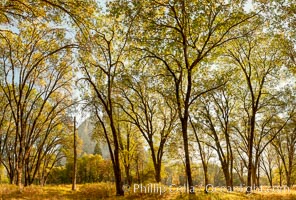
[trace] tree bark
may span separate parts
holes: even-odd
[[[74,146],[73,145],[74,149],[74,155],[73,170],[72,186],[72,190],[74,190],[75,192],[76,188],[76,184],[77,170],[77,140],[76,136],[77,138],[76,133],[76,117],[74,117],[74,144],[73,142]]]
[[[247,185],[248,187],[252,187],[252,179],[253,161],[253,146],[254,140],[255,122],[255,112],[256,114],[255,108],[253,108],[253,112],[251,118],[249,126],[250,130],[249,128],[248,145],[248,164],[247,181]],[[245,191],[248,193],[251,191]]]
[[[201,164],[203,165],[204,175],[204,188],[205,186],[204,192],[207,193],[208,193],[207,188],[206,190],[208,183],[209,185],[208,171],[208,167],[206,163]]]
[[[114,153],[114,171],[116,186],[116,195],[118,196],[122,196],[124,195],[123,186],[121,175],[120,163],[119,158],[119,143],[116,129],[114,123],[112,113],[112,108],[110,107],[109,113],[109,117],[110,121],[111,129],[113,135]]]
[[[20,189],[22,186],[22,181],[23,169],[22,165],[19,165],[17,169],[17,176],[16,185],[19,186]]]
[[[162,182],[161,181],[161,163],[158,163],[155,167],[155,181],[158,183]]]

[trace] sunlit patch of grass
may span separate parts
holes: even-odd
[[[146,193],[148,194],[142,193],[129,193],[125,195],[126,196],[121,198],[124,199],[132,200],[134,199],[145,200],[152,200],[169,199],[175,199],[175,195],[173,194],[168,193],[160,194],[154,193],[156,194],[150,194]]]
[[[16,185],[2,184],[0,186],[0,195],[2,199],[6,199],[11,196],[17,197],[21,197],[22,190],[19,189]]]
[[[114,184],[110,183],[98,183],[94,184],[85,184],[80,186],[77,195],[82,198],[88,198],[92,199],[101,198],[107,198],[115,195],[115,193],[116,193]]]
[[[263,200],[279,200],[277,199],[286,200],[296,200],[296,191],[294,190],[292,190],[288,192],[257,192],[254,194],[252,195],[256,196],[256,199]]]
[[[0,188],[0,197],[3,199],[32,199],[36,200],[43,199],[54,199],[52,200],[59,199],[71,199],[70,197],[72,193],[71,188],[71,186],[47,186],[43,187],[34,185],[28,186],[21,189],[18,187],[14,185],[1,185]]]
[[[280,199],[287,200],[291,200],[295,199],[296,200],[296,191],[292,190],[294,191],[277,193],[273,192],[266,193],[262,192],[255,192],[250,194],[246,194],[242,192],[217,192],[206,194],[201,192],[197,193],[194,195],[183,194],[179,195],[174,199],[179,200],[228,200],[276,200]]]

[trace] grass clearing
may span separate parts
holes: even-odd
[[[201,190],[196,192],[194,196],[183,193],[177,193],[175,192],[171,193],[167,192],[163,194],[154,194],[134,193],[133,191],[127,192],[124,197],[115,197],[115,186],[111,183],[95,183],[91,184],[87,184],[77,185],[77,191],[71,191],[71,185],[48,185],[43,187],[32,185],[34,186],[25,187],[20,190],[17,186],[13,185],[5,184],[0,185],[0,200],[12,199],[22,200],[26,199],[43,200],[47,199],[54,200],[61,199],[65,200],[78,199],[92,200],[99,199],[114,200],[112,199],[123,200],[123,199],[132,200],[134,199],[145,200],[170,199],[175,200],[182,200],[186,199],[191,200],[279,200],[277,199],[286,200],[296,200],[296,190],[291,190],[288,192],[256,192],[251,194],[247,194],[239,192],[215,192],[208,194],[204,194]]]

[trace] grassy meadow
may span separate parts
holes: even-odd
[[[77,185],[77,191],[71,191],[71,185],[50,185],[42,187],[40,186],[34,186],[25,187],[20,190],[17,186],[13,185],[4,184],[0,185],[0,199],[32,199],[36,200],[47,199],[53,200],[58,199],[68,200],[73,199],[104,199],[108,200],[117,199],[119,200],[124,199],[141,199],[145,200],[162,199],[171,199],[180,200],[185,199],[208,200],[254,200],[276,200],[281,199],[285,200],[296,199],[296,190],[291,190],[288,192],[261,192],[253,193],[248,195],[240,192],[233,192],[229,193],[225,192],[216,192],[209,194],[205,194],[201,191],[197,191],[195,196],[190,197],[182,192],[181,194],[176,192],[172,193],[167,192],[163,194],[143,194],[139,193],[127,192],[124,197],[115,197],[115,188],[113,184],[109,183],[96,183],[94,184],[87,184]]]

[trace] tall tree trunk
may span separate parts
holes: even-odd
[[[125,169],[126,179],[128,185],[131,186],[132,180],[131,182],[130,169],[130,165],[125,165]]]
[[[124,195],[122,179],[121,178],[121,172],[119,158],[119,143],[117,135],[117,132],[114,123],[112,113],[112,109],[108,110],[107,111],[110,122],[111,130],[113,138],[114,151],[113,149],[112,151],[111,141],[110,141],[108,136],[106,127],[103,121],[98,114],[99,113],[96,113],[97,117],[103,128],[105,137],[107,141],[109,151],[112,163],[115,180],[116,191],[116,195],[118,196],[122,196]]]
[[[114,123],[112,114],[112,110],[110,110],[109,115],[110,122],[112,134],[113,134],[114,152],[114,171],[116,187],[116,195],[118,196],[122,196],[124,195],[123,186],[121,175],[120,163],[119,158],[119,145],[117,133]]]
[[[155,167],[155,181],[158,183],[162,182],[161,181],[161,163],[157,163]]]
[[[281,187],[282,185],[282,179],[283,181],[282,174],[283,176],[282,168],[280,168],[279,171],[279,177],[280,175],[279,179],[280,177],[279,183]]]
[[[202,165],[203,165],[204,177],[204,188],[205,186],[204,192],[207,193],[208,193],[207,189],[207,185],[209,184],[208,172],[208,168],[207,164],[203,162]]]
[[[74,146],[73,145],[74,149],[74,155],[73,170],[72,186],[72,190],[76,191],[74,190],[76,190],[76,185],[77,169],[77,145],[76,130],[76,117],[74,117],[74,144],[73,142]]]
[[[202,163],[204,174],[204,185],[205,187],[204,192],[207,193],[208,193],[207,188],[208,183],[209,185],[208,172],[208,168],[206,158],[206,156],[202,149],[201,142],[199,138],[195,127],[190,117],[189,116],[190,122],[190,123],[192,127],[196,140],[198,144],[199,151]]]
[[[157,183],[161,182],[161,173],[160,175],[161,169],[161,161],[159,161],[156,157],[155,151],[154,150],[154,146],[152,141],[152,139],[150,143],[149,141],[149,144],[151,152],[152,162],[153,160],[154,171],[155,175],[154,173],[155,180]]]
[[[10,170],[8,173],[9,179],[9,183],[11,184],[15,184],[16,183],[15,180],[15,175],[14,170]]]
[[[290,149],[289,147],[290,151],[288,157],[288,169],[286,171],[286,178],[287,186],[290,187],[291,187],[292,183],[291,184],[291,179],[293,167],[294,158],[295,148],[295,142],[293,142],[290,147]]]
[[[260,187],[260,161],[258,157],[257,171],[256,182],[256,186],[259,187]]]
[[[190,193],[193,194],[194,194],[194,191],[190,189],[194,188],[193,187],[193,184],[191,170],[190,160],[189,153],[188,132],[187,134],[188,117],[188,109],[187,112],[185,110],[185,117],[181,119],[182,123],[182,131],[184,147],[185,155],[185,164],[187,180],[189,188],[188,188]]]
[[[18,185],[21,189],[22,185],[22,181],[23,169],[22,165],[19,165],[17,169],[17,174],[16,185]]]
[[[273,186],[273,177],[272,170],[270,167],[269,173],[270,175],[268,176],[269,178],[268,177],[270,185],[271,189]]]
[[[139,163],[139,157],[137,154],[136,165],[136,169],[137,179],[137,183],[140,183],[141,182],[140,177]]]
[[[247,181],[247,185],[248,187],[252,187],[252,178],[253,160],[253,146],[254,140],[255,122],[255,112],[253,107],[253,111],[249,126],[250,129],[248,139],[248,166]],[[248,193],[252,191],[246,191]]]
[[[123,185],[121,181],[121,173],[119,161],[119,154],[118,150],[114,150],[114,152],[115,164],[113,168],[114,170],[115,179],[116,189],[116,195],[119,196],[123,196],[124,194],[124,192],[122,186]]]
[[[232,191],[233,189],[233,185],[231,175],[229,171],[229,168],[227,164],[225,162],[222,166],[223,173],[225,178],[225,182],[226,184],[227,190]]]
[[[286,173],[286,183],[287,187],[290,187],[291,185],[291,173],[288,171],[286,171],[285,175]]]
[[[256,168],[252,163],[252,177],[251,175],[252,179],[252,185],[251,183],[252,188],[255,187],[256,183]]]
[[[231,153],[230,167],[229,171],[230,169],[230,180],[231,186],[232,192],[234,188],[233,187],[233,160],[232,151]]]

